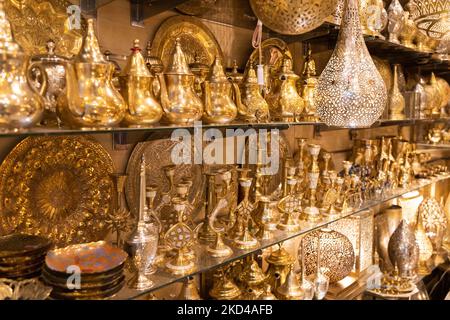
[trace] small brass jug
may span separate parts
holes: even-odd
[[[14,40],[12,36],[10,24],[6,17],[3,7],[3,0],[0,3],[0,104],[0,129],[11,130],[16,130],[32,126],[36,124],[41,120],[44,110],[44,100],[30,83],[30,69],[27,58],[22,49]],[[46,73],[41,69],[43,80],[41,88],[41,94],[45,93],[47,86]]]
[[[165,119],[170,123],[179,125],[184,124],[190,124],[200,119],[203,113],[203,103],[197,95],[194,89],[195,75],[190,71],[180,44],[180,39],[176,39],[176,44],[171,61],[164,74],[159,75],[161,87],[161,101],[164,112]]]
[[[269,106],[267,102],[261,94],[257,79],[255,70],[252,65],[248,71],[247,76],[243,83],[242,104],[240,108],[238,109],[239,113],[239,117],[243,120],[249,122],[270,122]]]
[[[226,76],[223,68],[221,59],[217,56],[211,68],[210,76],[203,82],[204,92],[204,104],[205,108],[203,118],[205,122],[209,123],[224,124],[229,123],[235,119],[237,115],[237,107],[235,103],[231,98],[233,89],[235,96],[239,94],[237,86],[233,86]]]
[[[117,126],[124,118],[127,107],[124,100],[112,83],[112,79],[114,71],[114,65],[106,60],[99,48],[98,41],[94,32],[94,21],[89,18],[87,35],[83,41],[82,49],[78,55],[74,57],[73,61],[67,64],[66,71],[66,91],[58,97],[57,108],[57,113],[61,120],[72,127],[91,128],[107,128]]]
[[[33,56],[31,59],[32,64],[30,67],[31,77],[36,80],[34,81],[36,89],[40,90],[42,86],[47,84],[47,89],[44,94],[45,108],[43,118],[41,124],[51,126],[60,126],[60,121],[57,116],[56,111],[57,98],[62,93],[66,86],[66,74],[65,67],[68,61],[66,57],[59,56],[55,54],[55,43],[52,39],[47,42],[47,53]],[[43,70],[47,79],[47,83],[42,83],[43,78],[39,81],[42,77],[41,73]]]
[[[297,91],[296,84],[300,77],[293,72],[292,67],[292,60],[288,58],[284,58],[281,70],[274,80],[273,83],[273,88],[266,98],[270,106],[270,110],[271,118],[276,121],[291,122],[295,122],[295,115],[300,115],[304,107],[304,101]]]
[[[139,40],[134,40],[134,46],[131,50],[132,52],[128,59],[126,67],[123,69],[119,79],[123,95],[128,105],[128,109],[125,114],[122,124],[128,126],[136,127],[152,125],[159,122],[163,114],[161,106],[155,98],[153,92],[153,83],[155,79],[146,64],[139,45]]]

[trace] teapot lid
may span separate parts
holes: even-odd
[[[55,54],[55,50],[56,46],[55,42],[52,39],[48,40],[46,45],[47,53],[43,54],[35,55],[31,58],[31,61],[36,62],[46,62],[57,63],[61,63],[69,61],[70,60],[65,57],[61,56]]]
[[[19,54],[17,53],[23,54],[23,51],[19,44],[13,39],[12,35],[10,22],[8,20],[4,8],[4,1],[2,0],[0,3],[0,52],[8,54]]]
[[[200,73],[207,74],[210,70],[210,66],[201,62],[201,57],[196,53],[195,55],[194,62],[190,64],[189,65],[190,70],[195,74],[202,74]]]
[[[94,19],[88,19],[88,28],[86,37],[83,40],[83,44],[81,49],[78,55],[73,59],[77,63],[109,63],[105,59],[104,55],[100,51],[98,40],[95,34],[94,29]]]
[[[284,57],[279,75],[280,77],[284,76],[286,77],[301,78],[293,72],[292,64],[292,60],[290,58],[286,57]]]
[[[128,58],[127,63],[125,67],[121,72],[121,76],[127,76],[148,77],[152,77],[151,73],[147,67],[144,58],[141,53],[141,49],[139,45],[139,39],[134,40],[134,45],[131,50],[132,52]]]
[[[208,80],[212,83],[219,83],[228,82],[228,78],[225,74],[221,58],[217,56],[216,57],[212,66]]]
[[[193,75],[193,74],[190,70],[186,60],[186,57],[182,50],[180,40],[180,38],[177,38],[175,43],[175,48],[172,54],[171,60],[168,66],[167,67],[165,74],[184,75]]]

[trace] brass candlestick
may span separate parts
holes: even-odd
[[[225,257],[229,256],[233,253],[232,249],[228,246],[224,244],[223,239],[223,235],[225,232],[225,227],[218,227],[214,225],[217,218],[217,214],[223,209],[227,207],[228,203],[225,199],[220,199],[215,208],[211,213],[208,223],[209,223],[210,227],[216,234],[216,240],[214,244],[207,247],[207,251],[211,256],[216,257]]]
[[[241,189],[242,200],[235,209],[234,214],[235,219],[230,222],[230,226],[227,233],[227,237],[232,240],[243,235],[244,231],[244,220],[248,218],[251,214],[254,209],[254,205],[251,201],[250,203],[249,194],[252,183],[252,178],[240,178],[239,181],[240,191]]]
[[[277,227],[279,229],[284,231],[293,232],[298,231],[300,228],[297,218],[299,213],[301,209],[301,200],[295,192],[297,181],[294,177],[288,177],[287,181],[288,189],[288,195],[279,201],[278,208],[282,215],[281,220]]]
[[[312,158],[312,162],[310,170],[308,173],[309,181],[309,205],[303,211],[302,218],[308,221],[313,222],[319,221],[321,218],[320,212],[316,205],[316,192],[320,171],[318,164],[318,157],[321,149],[320,145],[309,144],[309,150]]]
[[[211,227],[209,222],[212,213],[215,207],[216,198],[215,193],[215,189],[216,173],[206,173],[205,175],[207,183],[206,191],[205,193],[207,198],[205,206],[205,216],[202,227],[199,232],[199,242],[203,244],[214,244],[216,241],[216,233]]]

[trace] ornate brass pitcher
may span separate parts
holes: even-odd
[[[221,59],[216,57],[209,76],[204,82],[204,102],[205,108],[203,118],[207,123],[211,123],[224,124],[233,121],[237,115],[237,107],[235,102],[231,99],[233,89],[235,97],[240,94],[238,86],[233,86],[232,84],[227,78],[224,72]]]
[[[128,61],[119,78],[122,89],[122,93],[128,105],[128,109],[122,122],[124,125],[136,127],[155,124],[161,119],[163,112],[161,106],[155,98],[153,92],[153,83],[155,79],[150,71],[147,67],[139,45],[139,40],[135,40],[131,55],[129,56]]]
[[[191,124],[195,121],[200,119],[203,113],[203,103],[197,95],[194,88],[195,76],[189,69],[186,59],[181,47],[180,40],[177,38],[175,49],[173,53],[172,59],[163,75],[159,75],[161,86],[161,101],[164,112],[165,118],[169,123],[176,124]]]
[[[30,84],[28,77],[28,61],[22,49],[14,40],[12,36],[10,24],[3,9],[3,0],[0,3],[0,98],[0,129],[19,129],[32,126],[40,121],[42,117],[44,109],[44,100]],[[46,74],[42,71],[41,74],[45,78],[41,87],[42,94],[46,89]]]
[[[112,127],[118,125],[122,120],[125,115],[127,107],[125,101],[112,84],[112,78],[114,70],[114,65],[106,60],[100,51],[97,39],[94,32],[94,21],[89,18],[87,35],[83,42],[82,48],[80,52],[66,68],[66,81],[67,85],[65,93],[61,94],[58,100],[57,107],[58,115],[64,123],[74,127],[88,128],[103,127]]]
[[[312,51],[310,45],[308,48],[308,52],[306,56],[302,75],[304,80],[304,84],[301,90],[301,96],[304,102],[304,109],[303,113],[301,117],[297,117],[297,121],[310,121],[314,122],[319,121],[316,108],[315,101],[315,89],[317,85],[317,80],[316,72],[315,61],[312,57]]]
[[[267,102],[263,97],[260,91],[260,88],[258,84],[255,70],[252,65],[249,70],[246,78],[243,84],[243,90],[242,99],[243,105],[239,109],[239,116],[242,120],[250,122],[266,122],[270,121],[269,106]]]
[[[280,72],[274,80],[274,85],[272,91],[266,98],[270,106],[270,112],[273,119],[278,121],[291,122],[295,121],[295,116],[300,115],[304,107],[304,101],[297,91],[296,84],[300,77],[293,72],[292,67],[292,61],[288,58],[284,58],[282,67]]]

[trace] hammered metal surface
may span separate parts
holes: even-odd
[[[0,167],[0,210],[1,214],[0,227],[0,236],[18,232],[39,235],[44,235],[52,240],[58,246],[100,240],[106,236],[107,232],[105,221],[107,214],[111,207],[111,197],[113,186],[109,176],[113,171],[113,163],[110,156],[101,144],[90,138],[79,136],[61,136],[57,137],[28,137],[18,144],[6,157]]]
[[[215,5],[217,0],[190,0],[177,6],[176,9],[181,12],[188,15],[197,16],[205,13],[209,10]]]
[[[250,0],[251,6],[255,14],[263,23],[267,27],[279,33],[289,35],[295,35],[304,33],[312,30],[320,26],[327,17],[332,14],[336,7],[337,0],[310,0],[306,1],[302,0]]]
[[[168,67],[175,45],[176,39],[179,38],[183,52],[186,56],[186,60],[188,64],[195,62],[195,57],[198,56],[200,63],[211,65],[217,55],[223,60],[223,53],[216,39],[209,29],[199,20],[193,17],[181,16],[175,16],[167,19],[161,24],[157,31],[152,44],[152,55],[160,57],[165,67]]]
[[[5,3],[5,10],[13,32],[15,40],[18,42],[28,55],[42,54],[46,52],[46,45],[48,40],[51,39],[56,43],[56,54],[67,57],[71,57],[79,52],[82,44],[83,37],[86,33],[86,24],[82,16],[79,30],[69,28],[69,16],[67,12],[68,8],[72,3],[65,0],[7,0]]]

